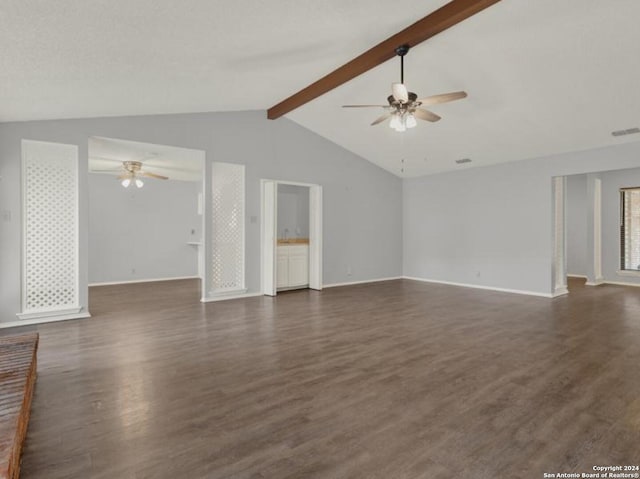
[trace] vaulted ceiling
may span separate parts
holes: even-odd
[[[0,121],[188,112],[266,109],[448,2],[432,0],[348,0],[319,2],[310,0],[234,1],[109,0],[90,2],[79,0],[9,0],[0,4]],[[344,103],[384,103],[392,81],[398,81],[399,63],[393,59],[288,114],[289,118],[400,176],[413,176],[640,140],[639,136],[612,137],[610,131],[640,126],[640,66],[636,52],[640,39],[640,2],[632,0],[601,1],[597,0],[504,0],[409,51],[405,64],[405,83],[420,96],[465,89],[468,99],[432,107],[443,119],[433,124],[423,122],[405,133],[396,133],[383,124],[371,128],[368,124],[382,112],[339,108]],[[472,158],[472,163],[458,167],[455,159]]]

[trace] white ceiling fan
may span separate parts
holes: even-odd
[[[371,125],[376,125],[390,118],[389,126],[399,132],[405,131],[408,128],[414,128],[417,124],[417,119],[433,122],[440,120],[440,116],[421,107],[437,104],[449,102],[467,97],[467,93],[463,91],[454,92],[435,95],[420,99],[415,93],[409,92],[404,82],[404,57],[408,52],[410,48],[408,45],[403,45],[395,49],[396,54],[401,57],[401,75],[400,82],[392,83],[392,94],[387,99],[389,105],[343,105],[344,108],[367,108],[374,107],[383,108],[388,111],[372,122]]]
[[[141,177],[145,177],[163,180],[169,180],[168,176],[159,175],[143,170],[143,163],[140,161],[123,161],[120,168],[108,170],[92,170],[96,172],[107,172],[122,171],[122,174],[116,178],[121,181],[122,186],[127,188],[133,183],[137,188],[141,188],[145,185]]]

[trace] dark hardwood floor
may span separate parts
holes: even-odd
[[[40,326],[39,372],[23,460],[22,479],[225,478],[542,478],[544,472],[592,472],[592,466],[640,463],[640,288],[613,286],[586,287],[572,279],[570,295],[555,300],[401,280],[324,290],[283,293],[275,299],[261,297],[205,304],[198,303],[198,284],[188,281],[91,288],[92,318]]]

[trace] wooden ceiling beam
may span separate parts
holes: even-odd
[[[496,3],[501,0],[454,0],[396,34],[378,44],[352,60],[298,92],[267,110],[268,119],[276,119],[358,76],[392,58],[396,55],[395,50],[398,46],[406,45],[413,47]]]

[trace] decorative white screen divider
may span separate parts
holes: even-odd
[[[212,275],[211,294],[227,294],[244,292],[245,288],[245,169],[244,165],[216,162],[212,162]]]
[[[22,313],[17,315],[21,320],[66,315],[79,312],[79,252],[78,229],[78,146],[23,140],[22,146],[23,228],[23,256]]]

